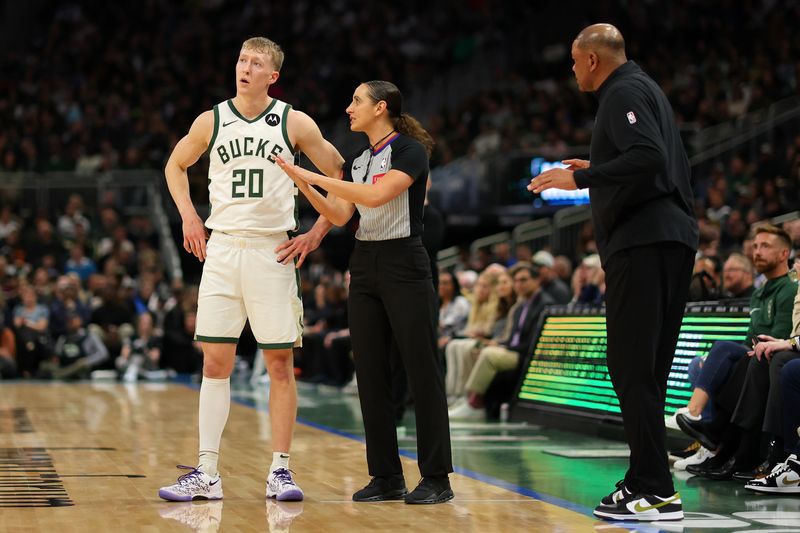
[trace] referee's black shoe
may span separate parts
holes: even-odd
[[[401,500],[408,494],[403,475],[385,476],[377,476],[372,478],[368,485],[353,494],[352,500],[358,502],[375,502],[391,500]]]
[[[449,479],[447,476],[433,477],[430,476],[422,478],[417,487],[410,493],[405,496],[405,502],[408,504],[436,504],[445,502],[454,499],[454,494],[449,483]]]

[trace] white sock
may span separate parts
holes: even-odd
[[[217,466],[221,437],[228,417],[230,406],[230,378],[219,379],[203,377],[200,389],[199,414],[199,469],[210,476],[215,477],[218,472]]]
[[[272,463],[270,467],[270,473],[280,468],[288,469],[290,455],[286,452],[273,452],[273,456]]]

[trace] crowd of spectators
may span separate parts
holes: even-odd
[[[9,48],[0,55],[3,73],[0,83],[0,167],[4,170],[92,170],[160,168],[170,148],[198,113],[233,93],[232,62],[244,37],[263,32],[283,46],[287,53],[286,67],[274,91],[322,123],[344,119],[343,111],[356,84],[367,79],[389,79],[408,92],[423,91],[423,84],[469,62],[492,60],[483,70],[492,79],[491,88],[432,112],[424,121],[439,144],[432,163],[440,165],[469,152],[481,155],[518,149],[537,149],[560,154],[569,146],[587,146],[594,112],[592,98],[578,92],[570,71],[570,40],[582,23],[562,16],[572,3],[493,3],[486,0],[438,2],[435,10],[418,1],[398,5],[349,0],[320,5],[303,0],[287,4],[235,0],[182,4],[153,0],[143,3],[40,3],[42,11],[23,48]],[[629,54],[663,86],[676,111],[678,122],[690,129],[716,124],[795,94],[800,84],[800,42],[791,35],[800,15],[793,3],[751,3],[733,8],[729,0],[626,4],[608,0],[592,5],[586,15],[614,21],[626,37]]]
[[[114,169],[162,168],[170,149],[199,113],[234,94],[234,63],[242,41],[253,35],[266,35],[281,45],[287,53],[280,80],[273,90],[273,97],[284,98],[322,123],[344,117],[344,110],[357,84],[368,79],[390,79],[406,89],[468,59],[497,27],[485,18],[488,2],[439,2],[435,10],[423,9],[425,3],[388,4],[351,0],[319,4],[305,0],[289,3],[238,0],[186,3],[153,0],[146,2],[40,2],[42,12],[25,36],[26,47],[3,50],[0,56],[0,125],[0,170],[65,170],[100,171]]]
[[[20,216],[20,210],[7,202],[0,210],[0,325],[2,329],[1,370],[3,378],[87,378],[96,370],[128,372],[129,380],[156,371],[194,372],[199,368],[200,350],[193,340],[197,293],[196,286],[184,287],[180,281],[166,279],[159,251],[158,235],[145,215],[123,216],[114,198],[110,196],[91,213],[84,207],[84,198],[78,194],[71,194],[57,217],[48,212],[36,212],[27,218]]]

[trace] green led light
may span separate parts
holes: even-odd
[[[612,386],[606,365],[606,322],[604,316],[548,316],[545,320],[528,369],[519,392],[520,399],[571,407],[598,412],[619,413],[618,402]],[[687,365],[696,356],[706,354],[716,340],[744,341],[749,327],[749,317],[743,314],[731,316],[685,316],[681,327],[672,368],[668,381],[665,412],[670,413],[680,406],[685,405],[692,392],[686,372]]]

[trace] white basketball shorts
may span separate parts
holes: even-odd
[[[260,349],[284,349],[302,345],[303,321],[303,312],[298,273],[293,263],[286,265],[279,264],[274,249],[289,237],[285,234],[254,237],[241,237],[214,231],[207,244],[207,255],[200,284],[195,339],[200,342],[223,343],[237,343],[247,317]]]

